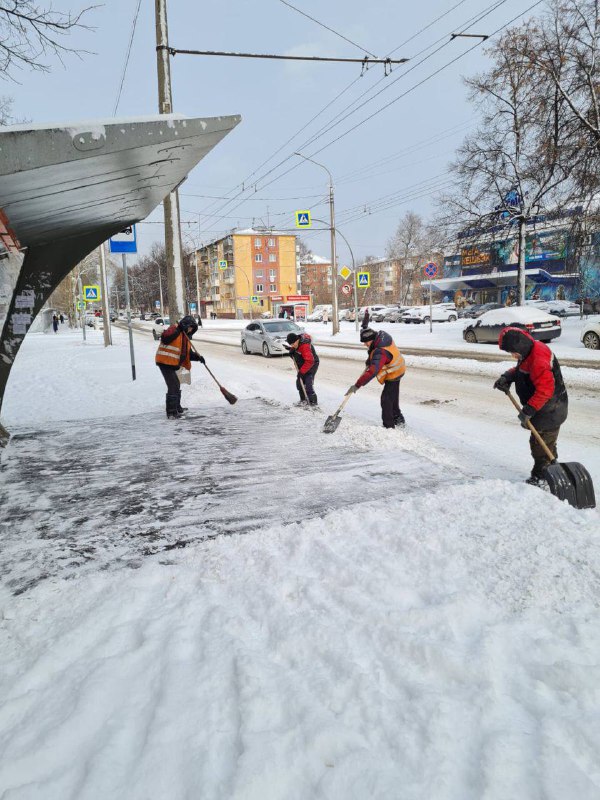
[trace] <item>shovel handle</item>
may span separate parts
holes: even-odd
[[[306,387],[300,375],[299,367],[298,366],[295,360],[295,359],[292,358],[302,389],[302,394],[303,392],[306,402],[308,403],[310,402],[307,393]]]
[[[527,426],[542,448],[552,464],[557,460],[549,448],[539,433],[533,425],[530,420],[527,420]],[[522,408],[509,390],[506,393],[509,398],[519,413],[522,411]]]

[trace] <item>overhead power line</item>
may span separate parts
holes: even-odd
[[[374,58],[378,57],[365,48],[351,40],[342,34],[303,11],[285,0],[279,0],[280,2],[298,13],[314,22],[321,27],[329,31],[340,38],[351,44],[365,53],[369,54]]]
[[[450,37],[451,33],[447,33],[428,46],[420,50],[416,57],[434,48],[435,49],[392,81],[390,85],[380,90],[351,111],[349,110],[365,96],[374,90],[384,79],[382,78],[372,87],[354,100],[344,109],[331,119],[314,134],[305,141],[298,145],[298,149],[303,149],[316,141],[372,100],[392,85],[412,71],[418,66],[428,60],[445,47],[449,45],[451,41]],[[466,31],[505,3],[508,0],[493,0],[490,6],[469,18],[461,27],[462,32]],[[290,160],[292,153],[288,155],[256,179],[252,184],[255,186]],[[242,195],[246,190],[243,183],[242,188],[226,202],[212,213],[210,217],[218,221],[220,212]],[[265,184],[265,187],[270,185],[293,170],[297,169],[301,162],[297,162]],[[237,209],[244,201],[244,197],[233,208]],[[474,48],[470,48],[458,58],[460,58]],[[453,8],[457,7],[463,3],[459,2]],[[475,47],[481,43],[479,41]]]
[[[117,112],[123,88],[133,43],[136,27],[141,5],[141,0],[138,0],[132,23],[131,32],[123,68],[118,92],[113,111],[113,116],[115,116]]]
[[[159,45],[156,49],[166,49],[172,57],[179,54],[192,55],[260,59],[320,62],[349,63],[355,63],[362,64],[364,69],[373,64],[382,64],[389,68],[391,65],[407,63],[407,58],[396,59],[371,57],[367,55],[362,58],[350,58],[322,56],[307,56],[240,52],[226,51],[208,51],[174,48],[167,45]]]

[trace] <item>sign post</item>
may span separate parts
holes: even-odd
[[[424,273],[429,279],[429,300],[430,312],[429,316],[430,328],[430,333],[432,333],[432,279],[437,275],[438,269],[437,265],[433,262],[429,262],[424,268]]]
[[[136,381],[136,373],[135,360],[131,319],[131,310],[126,253],[137,253],[137,244],[135,226],[133,225],[109,239],[110,253],[121,253],[124,274],[125,296],[127,319],[129,338],[131,367],[132,373],[132,380]]]
[[[86,342],[86,333],[85,326],[86,328],[85,315],[85,303],[84,299],[82,283],[81,278],[81,274],[79,274],[78,279],[78,286],[80,301],[78,302],[78,306],[80,309],[80,320],[82,327],[83,341]]]

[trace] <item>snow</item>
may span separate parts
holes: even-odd
[[[71,136],[88,132],[97,132],[100,137],[104,135],[106,126],[154,122],[167,122],[171,124],[176,121],[180,121],[188,117],[180,113],[161,114],[109,118],[90,120],[79,120],[72,122],[64,122],[26,123],[2,127],[2,133],[25,132],[39,130],[64,130]]]
[[[481,324],[493,325],[502,324],[509,325],[516,322],[524,323],[545,322],[556,322],[558,318],[542,310],[528,306],[524,307],[507,307],[499,309],[494,309],[484,313],[477,319],[481,320]],[[474,325],[474,320],[469,322]]]
[[[433,350],[463,351],[466,359],[472,356],[485,356],[491,361],[505,355],[493,344],[470,344],[464,341],[462,334],[466,324],[473,321],[461,319],[455,322],[434,322],[431,334],[428,325],[381,323],[372,323],[372,327],[377,330],[385,330],[390,333],[400,348],[424,350],[424,355]],[[594,315],[584,320],[572,317],[561,320],[562,335],[548,344],[559,359],[573,358],[582,361],[590,361],[590,366],[600,368],[600,351],[587,350],[580,341],[582,328],[592,321],[600,322],[600,316]],[[332,336],[330,324],[303,322],[302,326],[310,333],[316,343],[343,345],[352,344],[362,353],[354,323],[341,321],[339,334]],[[199,332],[198,336],[239,342],[239,332],[250,321],[232,320],[203,320],[203,330]]]
[[[164,387],[152,360],[155,345],[145,333],[135,337],[139,381],[130,381],[126,332],[114,329],[114,348],[102,348],[100,331],[89,331],[87,344],[62,327],[58,335],[28,334],[13,370],[2,418],[16,436],[2,459],[2,505],[0,567],[0,797],[12,800],[155,800],[200,797],[207,800],[287,800],[400,797],[404,800],[505,800],[509,797],[554,800],[595,800],[599,795],[600,524],[598,510],[578,511],[519,481],[519,466],[506,465],[504,480],[489,478],[476,445],[496,427],[497,449],[509,441],[498,421],[478,422],[476,396],[469,409],[471,441],[460,444],[441,432],[453,420],[440,408],[402,400],[410,428],[388,432],[377,426],[377,386],[351,399],[341,426],[332,437],[319,433],[340,389],[323,379],[318,388],[325,413],[289,409],[295,393],[289,361],[211,354],[211,368],[241,400],[231,408],[197,366],[183,399],[192,408],[185,423],[164,420]],[[322,372],[346,369],[332,358]]]

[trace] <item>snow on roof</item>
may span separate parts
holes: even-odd
[[[326,258],[310,253],[300,259],[300,265],[328,265],[331,263],[331,259]]]
[[[10,126],[4,126],[0,129],[1,133],[21,132],[41,130],[64,130],[73,135],[78,132],[85,132],[99,130],[108,125],[114,126],[138,123],[159,122],[164,120],[169,124],[176,121],[189,119],[186,115],[178,113],[160,115],[158,114],[140,116],[124,117],[118,117],[90,120],[78,120],[73,122],[47,123],[26,123]]]
[[[514,306],[491,310],[485,313],[479,317],[483,324],[504,324],[509,325],[516,322],[523,323],[545,322],[558,319],[556,317],[534,307],[528,306]]]

